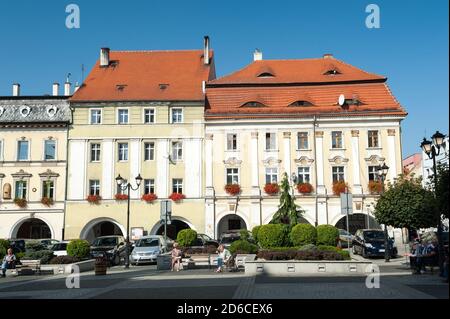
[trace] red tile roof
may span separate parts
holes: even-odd
[[[100,67],[98,60],[80,89],[71,98],[71,102],[100,101],[130,101],[143,100],[166,101],[179,100],[188,101],[203,100],[202,81],[207,81],[215,78],[215,70],[212,50],[210,52],[211,62],[208,66],[203,63],[203,50],[181,50],[177,51],[110,51],[110,58],[113,65],[106,68]],[[164,89],[159,88],[161,84],[169,85]]]

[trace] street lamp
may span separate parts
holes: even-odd
[[[389,168],[384,162],[382,166],[378,166],[377,171],[378,174],[381,180],[382,186],[382,193],[384,193],[385,189],[384,182],[388,172]],[[385,223],[384,227],[385,247],[385,262],[390,262],[390,251],[389,238],[387,229],[387,225]]]
[[[445,135],[436,130],[436,133],[431,137],[432,141],[430,141],[424,138],[420,146],[429,159],[432,159],[433,163],[433,171],[434,175],[433,178],[435,191],[434,193],[436,197],[437,181],[437,171],[436,158],[440,153],[441,147],[444,143]],[[442,224],[441,215],[438,211],[438,250],[438,254],[440,273],[443,274],[443,256],[442,233]]]
[[[125,264],[125,268],[129,268],[130,242],[130,236],[129,238],[130,231],[130,227],[129,223],[130,219],[130,192],[131,190],[135,191],[138,190],[142,182],[143,178],[142,178],[139,173],[138,175],[135,179],[136,185],[138,186],[134,187],[130,183],[123,179],[120,174],[116,177],[115,181],[116,180],[118,186],[122,191],[127,190],[127,226],[126,233],[127,231],[126,242],[126,249]]]

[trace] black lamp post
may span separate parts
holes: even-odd
[[[377,172],[381,180],[382,188],[382,193],[384,193],[385,189],[384,183],[388,172],[389,168],[384,162],[383,165],[377,168]],[[385,223],[384,227],[385,247],[385,262],[390,262],[390,249],[389,238],[387,229],[387,225]]]
[[[432,142],[424,138],[420,146],[425,154],[433,161],[433,171],[434,175],[433,178],[435,190],[434,194],[436,198],[437,180],[437,172],[436,157],[440,154],[441,146],[443,145],[445,136],[437,130],[436,132],[432,137]],[[438,248],[439,254],[438,254],[440,273],[443,274],[443,256],[442,233],[442,221],[440,211],[437,215],[438,235]]]
[[[134,187],[128,182],[123,179],[119,174],[116,178],[117,185],[118,185],[121,190],[127,190],[127,224],[126,249],[125,264],[125,268],[129,268],[130,260],[129,262],[130,250],[130,236],[129,238],[130,230],[130,192],[131,190],[135,191],[138,190],[140,186],[143,179],[142,178],[139,173],[138,175],[135,179],[137,187]]]

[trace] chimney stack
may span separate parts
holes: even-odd
[[[52,87],[52,95],[54,96],[58,96],[59,94],[59,83],[54,83]]]
[[[210,52],[210,43],[209,36],[205,36],[204,39],[204,63],[205,65],[209,65],[210,63],[209,50]]]
[[[108,48],[101,48],[100,57],[100,67],[108,67],[110,63],[110,49]]]
[[[254,53],[253,57],[254,55],[254,61],[258,61],[262,60],[262,53],[259,49],[255,49]]]
[[[71,88],[71,83],[67,81],[64,86],[64,95],[66,96],[70,96]]]
[[[79,83],[77,81],[74,88],[74,93],[77,92],[77,91],[80,87]]]
[[[326,59],[334,58],[333,55],[334,54],[328,53],[327,53],[323,55],[323,58]]]
[[[20,96],[20,84],[16,83],[14,84],[13,85],[13,96]]]

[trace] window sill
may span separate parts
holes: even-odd
[[[90,161],[90,163],[101,163],[101,161]]]
[[[312,149],[308,149],[310,148],[306,149],[298,149],[296,150],[297,152],[302,151],[312,151]]]
[[[346,148],[330,148],[330,151],[346,151]]]
[[[367,147],[366,150],[382,150],[382,147]]]
[[[264,152],[270,153],[279,152],[279,150],[277,149],[269,150],[265,149]]]

